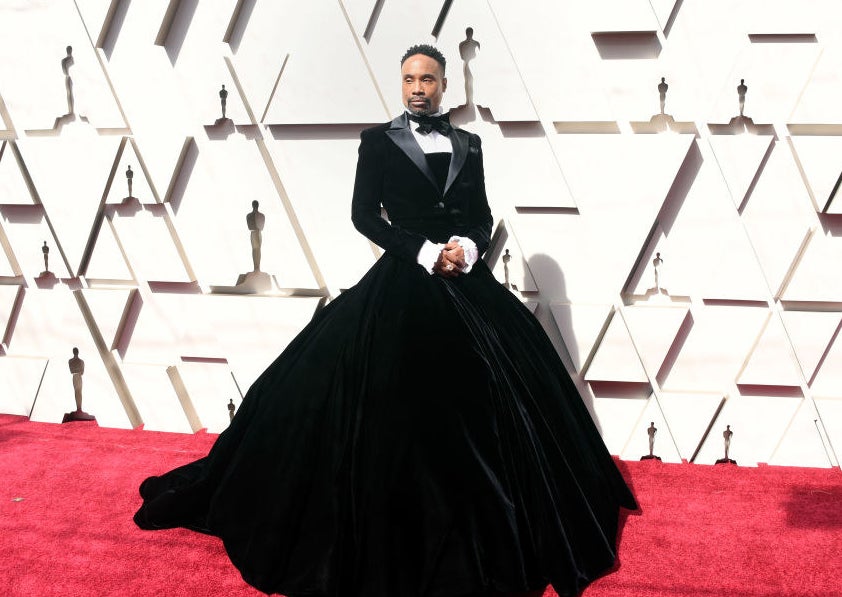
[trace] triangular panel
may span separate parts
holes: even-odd
[[[776,144],[742,212],[745,227],[771,290],[776,293],[780,290],[795,259],[810,230],[817,224],[815,212],[791,153],[785,144]]]
[[[271,3],[260,3],[256,5],[233,63],[247,96],[255,107],[255,115],[258,121],[268,124],[370,123],[386,121],[386,115],[372,79],[339,3],[310,2],[303,4],[295,0],[279,0]],[[324,45],[325,36],[331,39],[331,46]],[[342,101],[337,101],[337,91],[341,89]],[[329,57],[324,53],[329,46]]]
[[[101,225],[89,260],[83,273],[85,277],[92,281],[99,280],[107,280],[134,281],[133,276],[124,258],[122,249],[114,235],[114,230],[110,220],[104,219]]]
[[[615,312],[607,330],[600,343],[593,360],[585,375],[585,379],[589,381],[607,381],[645,383],[649,381],[622,317],[620,312]]]
[[[526,257],[510,223],[502,222],[495,236],[494,245],[486,254],[485,258],[497,279],[503,284],[507,284],[514,290],[525,292],[535,292],[539,290]]]
[[[687,316],[688,310],[687,306],[664,307],[634,306],[625,308],[623,314],[628,328],[647,371],[653,375],[659,371],[670,348],[673,344],[679,331]]]
[[[0,204],[33,204],[33,199],[23,174],[20,169],[17,161],[12,143],[9,140],[0,144]]]
[[[462,0],[451,5],[436,44],[446,49],[454,58],[459,57],[448,72],[449,98],[450,105],[463,104],[488,108],[497,122],[525,121],[539,121],[538,115],[505,39],[500,30],[495,16],[486,0]]]
[[[41,205],[1,205],[0,210],[3,220],[2,227],[9,242],[16,261],[25,276],[34,278],[47,270],[59,278],[68,278],[70,274],[62,257],[60,245],[53,235],[49,224],[44,216],[44,211]],[[45,242],[47,250],[47,262],[45,265],[44,254]]]
[[[131,197],[138,199],[142,203],[151,203],[155,201],[155,196],[148,180],[140,158],[136,153],[133,144],[128,140],[122,147],[119,157],[115,160],[113,169],[111,173],[111,180],[106,197],[106,204],[119,204]]]
[[[233,400],[235,409],[239,409],[242,399],[231,372],[227,363],[189,362],[183,362],[176,365],[181,380],[190,397],[190,401],[200,421],[201,427],[212,433],[221,433],[229,425],[229,413],[228,406],[229,400]]]
[[[607,448],[611,454],[619,456],[623,451],[630,437],[636,430],[636,422],[642,420],[643,413],[649,404],[649,398],[637,398],[602,396],[595,396],[593,405],[598,425]]]
[[[120,139],[85,134],[77,137],[42,138],[26,139],[19,142],[41,202],[61,244],[73,274],[77,270],[102,201],[107,179],[112,170]]]
[[[47,359],[41,358],[18,358],[6,356],[0,358],[0,413],[29,417],[36,395],[47,365]]]
[[[788,337],[794,349],[805,378],[811,380],[819,363],[839,325],[842,314],[835,312],[805,311],[783,311],[782,316]]]
[[[740,207],[760,167],[764,157],[774,142],[774,138],[770,136],[742,134],[744,135],[712,135],[709,140],[718,164],[727,185],[735,207]]]
[[[93,316],[97,328],[106,346],[109,350],[113,349],[117,335],[127,310],[128,303],[136,291],[131,289],[115,289],[84,289],[80,291],[84,300]]]
[[[78,123],[84,117],[92,126],[102,129],[116,128],[125,129],[126,125],[108,80],[96,53],[74,2],[50,2],[31,6],[24,10],[3,9],[3,35],[0,39],[0,64],[3,64],[3,98],[8,110],[18,129],[50,134],[57,132],[64,134],[64,116]],[[38,43],[32,43],[32,31],[38,31]]]
[[[612,310],[611,305],[596,305],[559,303],[552,304],[550,308],[563,340],[577,372],[587,363],[598,337],[606,327],[606,322]]]
[[[786,432],[769,461],[769,464],[785,466],[804,467],[831,467],[833,463],[824,444],[818,425],[818,414],[812,403],[808,400],[802,400],[800,407]]]
[[[726,402],[701,450],[695,462],[699,464],[713,464],[716,460],[724,457],[724,433],[728,424],[732,433],[728,456],[742,466],[754,466],[758,463],[768,463],[803,399],[790,397],[760,396],[732,396]]]
[[[654,423],[656,431],[654,438],[653,454],[665,462],[681,462],[682,457],[678,452],[671,431],[674,434],[660,409],[656,400],[651,398],[628,439],[625,450],[620,454],[621,458],[628,460],[637,460],[649,454],[649,427]]]
[[[769,310],[761,307],[707,306],[693,312],[694,325],[674,364],[666,374],[661,386],[665,391],[704,391],[717,392],[724,391],[734,383],[769,314]]]
[[[818,365],[818,370],[815,375],[815,379],[811,386],[814,395],[826,397],[842,397],[842,334],[836,334],[831,345]]]
[[[663,414],[671,430],[681,456],[685,460],[689,461],[693,456],[714,416],[719,405],[723,398],[721,394],[701,393],[677,393],[665,392],[660,395],[659,400]]]
[[[794,354],[790,345],[783,325],[777,316],[772,316],[769,320],[750,357],[746,366],[738,380],[738,384],[753,385],[799,386],[802,380]]]
[[[837,186],[842,175],[842,166],[837,158],[842,152],[842,137],[833,135],[795,135],[790,138],[792,146],[815,204],[815,209],[822,212],[833,213],[842,213],[842,200],[833,200],[838,193]]]

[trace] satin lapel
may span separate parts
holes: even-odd
[[[462,131],[454,129],[450,136],[452,147],[452,156],[447,178],[443,194],[445,196],[464,165],[468,154],[468,144],[467,135]]]
[[[396,118],[392,121],[391,128],[385,132],[390,138],[412,161],[430,181],[436,189],[438,184],[432,171],[428,164],[424,154],[407,125],[407,119],[405,114]]]

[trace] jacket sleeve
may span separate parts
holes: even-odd
[[[487,250],[490,243],[493,219],[486,195],[484,176],[483,156],[480,137],[472,134],[469,140],[469,159],[475,162],[476,191],[473,195],[469,209],[470,218],[468,230],[462,235],[471,239],[476,245],[480,256]]]
[[[361,135],[352,204],[352,222],[357,230],[383,249],[416,264],[418,254],[426,239],[421,235],[404,230],[387,222],[381,215],[384,170],[386,163],[382,142],[378,143],[378,131],[365,130]],[[384,136],[381,130],[379,136]]]

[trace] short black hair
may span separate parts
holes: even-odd
[[[401,66],[411,56],[419,54],[427,56],[437,61],[441,67],[444,74],[446,67],[446,60],[443,54],[438,49],[431,45],[427,44],[417,44],[410,47],[406,52],[401,59]]]

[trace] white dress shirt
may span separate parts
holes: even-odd
[[[450,138],[434,130],[427,134],[423,134],[416,130],[417,124],[410,119],[409,125],[414,137],[425,154],[432,153],[452,153],[452,143]],[[438,260],[440,254],[444,247],[441,243],[437,244],[427,240],[418,252],[417,261],[428,273],[432,274],[434,265]],[[478,258],[478,250],[475,243],[471,239],[466,237],[452,236],[448,241],[456,241],[463,248],[466,265],[462,268],[461,273],[469,273]],[[440,111],[432,115],[436,116],[440,114]]]

